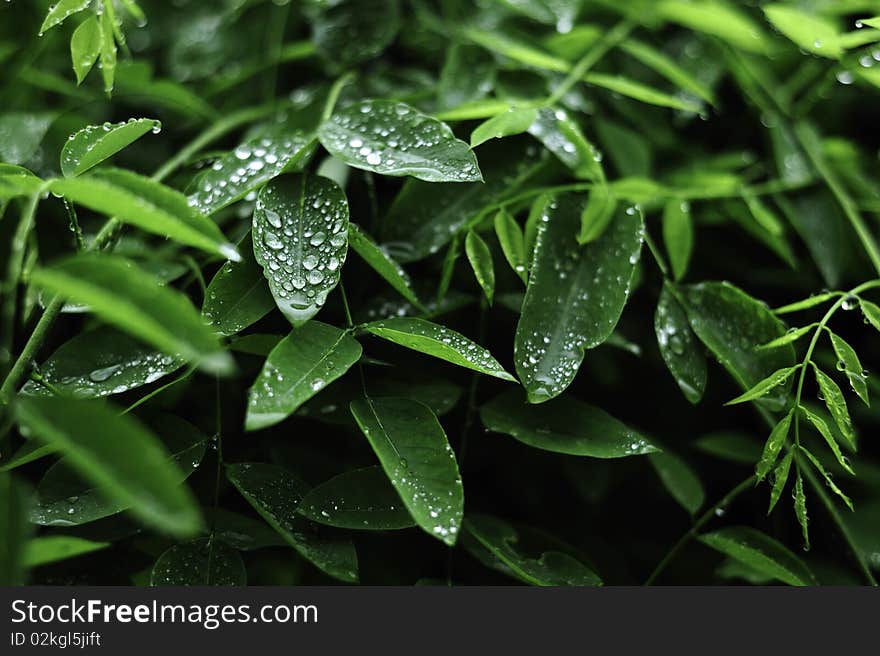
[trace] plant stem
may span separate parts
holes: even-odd
[[[678,554],[697,534],[702,527],[715,516],[718,510],[725,508],[742,493],[753,486],[756,477],[752,475],[733,488],[694,522],[693,526],[680,538],[656,567],[645,582],[644,586],[651,586],[668,565]]]
[[[27,238],[33,227],[36,210],[39,200],[39,192],[28,197],[23,206],[19,222],[11,243],[6,279],[3,287],[2,322],[0,322],[0,373],[5,374],[12,356],[13,340],[13,335],[15,331],[15,317],[18,297],[17,293],[26,249]]]

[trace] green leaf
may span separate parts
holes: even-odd
[[[665,452],[663,453],[650,453],[648,458],[666,489],[675,500],[692,516],[702,507],[705,501],[705,493],[702,484],[694,471],[680,458],[672,454]]]
[[[373,466],[343,473],[319,485],[308,492],[298,507],[299,513],[318,523],[345,529],[378,531],[408,528],[417,525],[403,504],[399,494],[391,484],[380,466]]]
[[[226,475],[240,493],[265,521],[273,528],[304,558],[330,576],[346,582],[357,583],[358,575],[357,555],[351,540],[334,532],[321,530],[318,526],[297,515],[297,508],[307,490],[306,484],[286,469],[273,465],[258,463],[241,463],[226,466]]]
[[[417,308],[423,307],[412,287],[411,281],[405,270],[380,246],[374,241],[354,223],[350,223],[348,229],[348,237],[349,243],[353,250],[375,271],[399,293]]]
[[[121,415],[101,401],[30,397],[20,399],[15,406],[17,418],[21,427],[43,442],[56,446],[66,457],[69,464],[82,476],[99,486],[109,499],[129,509],[145,523],[162,531],[178,535],[189,535],[201,529],[201,519],[197,504],[188,489],[180,484],[182,477],[179,469],[168,461],[168,457],[157,438],[130,415]]]
[[[768,514],[770,514],[784,491],[789,475],[793,458],[793,451],[789,451],[784,457],[774,471],[773,483],[768,510]]]
[[[564,60],[549,54],[522,41],[505,36],[497,30],[483,30],[473,27],[466,27],[462,33],[466,38],[488,50],[530,67],[559,72],[569,72],[569,64]]]
[[[40,145],[46,133],[57,116],[54,112],[12,112],[0,114],[0,161],[7,164],[17,165],[25,163],[33,157]]]
[[[802,477],[799,469],[797,469],[793,497],[793,503],[796,517],[801,527],[805,550],[809,548],[810,543],[809,538],[809,530],[808,528],[809,522],[806,503],[806,496],[804,492]]]
[[[760,345],[755,349],[760,350],[773,349],[788,344],[792,344],[804,336],[815,330],[817,324],[813,323],[802,327],[788,329],[783,335],[765,344]]]
[[[53,563],[63,561],[104,549],[112,545],[108,542],[97,542],[73,536],[61,535],[49,535],[31,539],[25,546],[24,560],[26,567],[31,568]]]
[[[605,231],[615,214],[617,207],[617,201],[611,194],[608,186],[603,183],[597,183],[589,192],[588,200],[581,215],[580,230],[577,236],[578,243],[583,245],[597,240]]]
[[[243,198],[249,193],[285,172],[300,170],[315,150],[314,136],[301,130],[290,129],[273,134],[261,135],[245,141],[229,152],[216,159],[204,173],[198,176],[187,190],[189,203],[207,216]]]
[[[482,407],[480,413],[483,424],[488,430],[509,435],[519,441],[532,447],[563,454],[599,458],[617,458],[650,453],[658,450],[649,440],[602,410],[565,395],[540,406],[526,404],[520,391],[512,391],[497,397]]]
[[[461,480],[454,453],[441,426],[433,413],[427,406],[408,398],[370,398],[351,402],[351,412],[376,454],[385,472],[414,520],[427,533],[451,546],[456,543],[462,519],[464,498]]]
[[[44,182],[27,169],[14,165],[0,162],[0,203],[21,196],[30,196],[40,192],[44,184]]]
[[[284,315],[296,328],[317,314],[326,301],[327,295],[338,285],[342,266],[347,255],[349,210],[346,197],[337,184],[326,178],[303,173],[280,177],[267,184],[259,193],[253,219],[253,244],[256,260],[261,266],[277,305]]]
[[[51,396],[57,393],[76,398],[92,398],[118,394],[152,383],[181,367],[183,362],[174,356],[158,352],[112,327],[101,326],[96,329],[78,334],[60,346],[39,368],[40,376],[52,389],[32,380],[25,384],[21,393],[26,395]]]
[[[837,369],[845,373],[853,390],[862,400],[867,405],[869,405],[868,391],[866,382],[867,376],[864,372],[859,359],[855,351],[845,340],[829,330],[828,331],[831,340],[833,348],[838,359]]]
[[[27,519],[29,500],[25,487],[15,478],[6,472],[0,472],[0,584],[7,586],[24,585],[26,572],[25,561],[26,545],[31,532],[31,528]]]
[[[62,23],[69,16],[87,9],[92,0],[60,0],[51,6],[47,15],[39,29],[40,36],[52,28]]]
[[[285,546],[286,542],[278,533],[263,520],[219,508],[210,515],[216,538],[232,547],[241,551],[249,551],[271,547]]]
[[[807,458],[820,474],[823,478],[826,484],[848,507],[851,512],[855,510],[853,502],[839,487],[834,481],[831,475],[825,469],[820,461],[805,447],[801,446],[800,451],[805,454]]]
[[[488,246],[476,232],[472,230],[467,233],[465,244],[465,249],[467,257],[478,283],[483,290],[490,304],[492,303],[495,286],[495,278],[494,265],[491,252]]]
[[[494,222],[495,232],[505,258],[509,265],[526,285],[528,281],[527,262],[523,231],[517,221],[506,210],[502,209],[495,215]]]
[[[113,89],[114,85],[117,62],[117,50],[114,32],[115,27],[113,23],[113,19],[110,11],[105,11],[99,16],[101,35],[100,68],[104,84],[105,91],[109,96]]]
[[[174,190],[150,179],[131,172],[119,169],[105,169],[89,176],[51,180],[49,190],[87,208],[116,218],[148,232],[168,237],[178,242],[235,260],[241,259],[234,246],[228,242],[216,224],[188,204],[186,197]]]
[[[817,584],[813,575],[804,563],[782,544],[758,530],[744,526],[733,526],[699,536],[699,540],[706,545],[775,579],[793,586],[808,586]]]
[[[659,298],[654,318],[654,326],[660,352],[666,365],[685,397],[692,403],[697,404],[703,396],[707,380],[707,365],[704,351],[690,327],[686,313],[670,289],[664,286]]]
[[[732,405],[754,400],[768,395],[778,387],[783,386],[791,377],[795,371],[799,369],[801,365],[795,365],[795,366],[783,368],[774,372],[754,385],[741,395],[725,403],[725,405]]]
[[[844,53],[840,40],[840,35],[833,22],[793,7],[780,4],[771,4],[763,7],[766,16],[773,26],[792,41],[801,49],[826,58],[839,59]]]
[[[154,119],[131,119],[119,123],[88,126],[73,134],[63,146],[61,156],[61,170],[65,177],[74,177],[85,172],[109,158],[149,132],[157,133],[161,128],[161,123]]]
[[[620,208],[600,239],[581,247],[572,237],[577,234],[584,205],[583,195],[567,194],[550,200],[544,209],[539,226],[530,277],[515,338],[514,355],[517,371],[532,403],[539,403],[559,395],[573,380],[584,357],[584,351],[598,346],[610,336],[623,310],[642,245],[643,229],[641,214],[637,210]]]
[[[261,371],[249,392],[245,429],[249,431],[258,430],[279,423],[292,414],[306,401],[346,372],[360,358],[362,351],[360,344],[345,331],[316,321],[309,321],[283,339],[270,353]]]
[[[840,388],[834,380],[823,372],[814,362],[813,366],[817,383],[822,397],[831,415],[844,437],[852,448],[856,448],[856,436],[844,396]]]
[[[539,110],[536,118],[527,131],[537,139],[579,178],[594,180],[604,180],[604,173],[600,163],[602,156],[592,144],[588,142],[578,126],[564,110],[544,107]]]
[[[652,69],[683,90],[713,105],[716,103],[712,90],[696,77],[680,65],[676,61],[659,50],[644,42],[630,38],[621,43],[621,48],[627,53],[632,56],[646,66]]]
[[[598,73],[590,73],[584,78],[587,83],[639,101],[647,104],[675,109],[685,112],[689,112],[699,114],[703,108],[701,104],[696,102],[660,91],[642,83],[623,76]]]
[[[515,527],[505,521],[488,515],[469,514],[464,524],[470,550],[492,567],[531,585],[542,586],[602,586],[602,580],[595,571],[570,554],[557,549],[567,546],[556,544],[538,546],[532,550],[539,553],[539,557],[534,557],[523,548],[521,536]]]
[[[323,6],[311,16],[312,40],[318,52],[335,67],[345,69],[376,58],[392,43],[400,27],[400,5],[398,0],[360,0],[356,2],[338,2],[312,3]]]
[[[533,107],[518,108],[511,107],[506,111],[496,115],[482,123],[473,130],[470,137],[470,146],[473,148],[491,139],[498,139],[527,132],[538,116],[538,110]]]
[[[225,262],[214,276],[206,290],[202,310],[202,318],[222,335],[233,335],[244,330],[261,319],[276,307],[275,301],[269,289],[261,267],[257,263],[254,255],[250,232],[238,243],[237,248],[242,257],[239,262]]]
[[[707,454],[731,462],[751,466],[759,459],[761,451],[759,445],[749,436],[742,433],[721,431],[709,434],[697,439],[694,447]]]
[[[152,569],[150,579],[150,586],[245,586],[247,577],[244,562],[236,550],[216,539],[200,538],[194,540],[174,545],[159,556]]]
[[[102,34],[101,27],[96,16],[89,16],[75,30],[70,41],[70,50],[72,66],[77,79],[77,84],[81,84],[92,68],[100,53],[102,44]]]
[[[51,526],[70,526],[87,524],[119,513],[131,507],[111,492],[84,479],[68,458],[61,458],[48,469],[39,483],[30,515],[31,522],[38,525]],[[186,421],[171,415],[161,415],[152,422],[162,438],[169,455],[167,462],[176,477],[175,484],[179,485],[195,471],[202,462],[207,446],[207,437]]]
[[[759,197],[749,194],[743,194],[743,198],[752,216],[761,227],[773,236],[781,236],[784,230],[782,222]]]
[[[880,29],[880,16],[872,18],[866,19],[861,19],[857,21],[857,27],[868,26],[873,28]]]
[[[880,307],[872,302],[860,298],[859,301],[861,310],[867,323],[871,324],[874,328],[880,331]]]
[[[418,318],[395,317],[365,324],[362,328],[372,334],[405,347],[502,380],[515,381],[492,356],[489,352],[459,333],[440,325]]]
[[[43,444],[36,440],[27,440],[12,454],[5,459],[0,467],[0,472],[10,471],[14,469],[54,453],[58,450],[55,447]]]
[[[800,311],[812,308],[837,298],[840,294],[837,292],[826,292],[813,295],[803,300],[782,306],[773,311],[777,314],[786,314]]]
[[[387,100],[366,100],[337,111],[319,130],[319,137],[323,146],[333,155],[353,167],[391,176],[409,175],[428,182],[471,182],[483,179],[475,156],[466,143],[457,139],[447,125],[404,103]]]
[[[48,268],[34,271],[30,280],[39,288],[58,294],[75,302],[88,305],[92,312],[107,322],[156,347],[168,355],[174,355],[199,364],[204,369],[221,373],[230,371],[233,366],[232,358],[222,349],[215,336],[203,321],[187,297],[179,292],[164,286],[130,261],[117,256],[90,253],[67,258]]]
[[[495,59],[481,48],[464,43],[453,41],[446,50],[446,56],[437,87],[438,107],[442,109],[460,109],[468,103],[478,101],[491,90],[496,71]],[[447,116],[444,120],[454,120]]]
[[[856,475],[848,460],[843,454],[838,443],[824,419],[806,407],[802,406],[801,411],[823,438],[831,450],[841,467],[850,474]]]
[[[723,0],[663,0],[655,5],[656,13],[661,17],[690,29],[699,31],[721,38],[736,47],[747,52],[758,54],[768,54],[771,50],[771,43],[759,25],[746,15],[735,9]]]
[[[766,442],[759,461],[756,468],[756,473],[758,481],[763,480],[773,467],[786,442],[794,415],[795,410],[792,409],[780,420],[772,430],[770,436]]]
[[[757,346],[764,344],[784,333],[784,326],[765,305],[729,283],[708,282],[680,288],[685,309],[694,332],[742,388],[749,389],[777,370],[794,365],[795,355],[793,347],[788,345],[770,350],[756,350]],[[761,403],[774,410],[780,410],[785,404],[788,390],[776,389],[762,399]]]
[[[693,249],[694,233],[689,201],[677,199],[672,199],[665,204],[663,215],[663,238],[675,280],[679,280],[684,277],[688,267]]]

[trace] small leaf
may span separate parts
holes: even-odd
[[[572,550],[568,546],[557,542],[536,549],[541,555],[534,557],[523,548],[520,532],[512,525],[500,519],[487,515],[469,513],[464,525],[467,538],[466,547],[485,564],[531,585],[542,586],[602,586],[602,581],[598,574],[575,557],[558,548]],[[540,536],[547,542],[546,536]]]
[[[671,199],[665,206],[663,214],[663,237],[675,280],[680,280],[686,273],[693,249],[693,226],[690,209],[690,205],[688,201],[677,199]]]
[[[786,442],[794,415],[794,409],[791,409],[776,425],[773,429],[765,445],[761,456],[756,468],[756,474],[758,481],[763,480],[773,467],[780,453]]]
[[[250,232],[238,243],[237,247],[242,259],[237,262],[228,261],[221,266],[207,287],[201,313],[204,320],[222,335],[233,335],[244,330],[261,319],[276,307],[275,301],[269,289],[261,267],[257,263],[254,255]]]
[[[190,535],[202,526],[197,504],[188,489],[180,484],[181,476],[179,469],[168,461],[168,457],[157,438],[130,415],[120,415],[112,408],[99,401],[31,397],[20,399],[16,405],[16,415],[21,426],[43,442],[56,446],[67,458],[68,463],[84,477],[99,486],[108,497],[121,505],[127,507],[144,522],[160,530],[177,535]]]
[[[860,298],[859,301],[861,310],[867,322],[871,324],[875,329],[880,330],[880,307],[872,302]]]
[[[179,358],[159,352],[115,329],[107,326],[102,326],[93,330],[80,333],[60,346],[39,368],[40,376],[52,389],[32,380],[25,384],[20,393],[28,395],[51,396],[57,393],[78,398],[93,398],[122,393],[152,383],[184,365]]]
[[[207,216],[243,198],[250,192],[285,172],[298,170],[305,164],[315,148],[315,137],[301,130],[290,129],[258,136],[243,142],[231,151],[218,158],[200,175],[196,178],[187,190],[189,203]]]
[[[809,522],[806,503],[806,496],[804,492],[801,474],[799,469],[797,469],[793,497],[793,503],[796,517],[801,527],[804,544],[804,550],[809,549],[810,544],[809,537]]]
[[[488,430],[509,435],[519,441],[532,447],[563,454],[599,458],[617,458],[645,454],[658,451],[646,438],[602,410],[567,396],[560,397],[539,406],[526,404],[520,391],[512,391],[497,397],[482,407],[480,413],[483,424]]]
[[[815,323],[797,328],[792,328],[788,330],[781,336],[757,347],[756,350],[762,350],[778,348],[787,344],[792,344],[815,329],[818,324]]]
[[[471,230],[467,234],[465,242],[465,250],[469,262],[477,280],[491,305],[495,287],[495,276],[493,260],[489,247],[475,231]]]
[[[817,584],[813,575],[804,563],[782,544],[758,530],[744,526],[733,526],[699,536],[700,541],[708,546],[773,578],[793,586],[808,586]]]
[[[494,218],[494,228],[505,258],[509,265],[526,285],[528,280],[527,265],[527,256],[525,248],[523,231],[516,220],[505,210],[501,208]]]
[[[58,0],[58,2],[52,5],[39,30],[40,36],[52,28],[60,24],[70,16],[86,9],[90,4],[92,0]]]
[[[473,148],[493,138],[498,139],[519,134],[525,133],[538,117],[538,110],[533,107],[518,108],[512,107],[506,111],[496,115],[482,123],[472,131],[469,145]]]
[[[499,30],[482,30],[472,27],[466,27],[462,33],[467,39],[491,51],[530,67],[559,72],[567,72],[570,67],[567,61],[551,55],[520,40],[514,39],[504,35]]]
[[[405,398],[360,399],[351,403],[351,412],[378,457],[383,469],[416,523],[427,533],[451,546],[456,543],[462,519],[464,499],[461,480],[455,457],[443,429],[430,409],[417,401]]]
[[[581,214],[580,229],[577,238],[578,244],[586,244],[597,240],[605,231],[615,214],[617,206],[617,201],[611,194],[607,184],[599,183],[590,190],[587,203]]]
[[[191,541],[174,545],[159,556],[151,570],[150,586],[246,586],[246,572],[244,562],[237,551],[219,540],[207,538],[200,538]]]
[[[391,530],[408,528],[417,525],[403,504],[399,494],[391,484],[380,466],[374,466],[343,473],[319,485],[308,492],[298,507],[299,513],[317,523],[353,530]]]
[[[380,246],[376,243],[354,223],[350,223],[348,230],[349,243],[353,250],[375,271],[399,293],[407,300],[418,308],[423,307],[413,289],[411,281],[405,270]]]
[[[127,121],[114,124],[106,123],[100,126],[96,125],[88,126],[73,134],[63,146],[61,156],[61,169],[64,176],[69,177],[80,175],[109,158],[149,132],[157,133],[161,128],[161,123],[154,119],[130,119]]]
[[[579,178],[594,180],[604,180],[604,174],[600,162],[602,157],[593,145],[589,143],[578,126],[563,109],[544,108],[539,110],[536,119],[527,131],[537,139]]]
[[[843,435],[852,448],[856,448],[856,437],[845,399],[841,390],[835,381],[819,369],[814,363],[814,369],[821,396],[824,400],[829,412]]]
[[[295,327],[300,326],[320,311],[329,293],[339,282],[342,265],[347,255],[349,210],[347,200],[341,189],[331,180],[309,174],[293,174],[274,179],[259,192],[253,218],[253,247],[257,262],[262,266],[271,291],[280,310]]]
[[[517,372],[533,403],[539,403],[559,395],[572,382],[583,360],[585,351],[599,345],[609,337],[617,323],[628,298],[630,285],[641,250],[643,235],[642,216],[637,210],[620,208],[601,238],[582,247],[571,237],[578,232],[585,201],[582,195],[566,194],[549,201],[541,216],[531,273],[515,337],[514,354]]]
[[[683,90],[711,104],[715,104],[714,94],[711,89],[674,60],[659,50],[644,42],[630,38],[621,43],[621,48],[646,66],[652,69]]]
[[[26,545],[24,557],[25,565],[30,568],[67,560],[107,548],[112,545],[108,542],[97,542],[73,536],[61,535],[49,535],[31,539]]]
[[[323,530],[316,525],[297,515],[297,508],[307,490],[306,484],[286,469],[273,465],[258,463],[241,463],[226,466],[227,477],[258,514],[289,544],[304,558],[330,576],[346,582],[355,583],[358,579],[357,555],[351,540],[337,533]]]
[[[803,300],[782,306],[773,311],[777,314],[784,314],[796,312],[812,308],[825,303],[841,295],[837,292],[826,292],[813,295]]]
[[[249,431],[258,430],[279,423],[292,414],[306,401],[342,375],[360,358],[362,351],[360,344],[345,331],[316,321],[310,321],[283,339],[270,353],[261,371],[249,392],[245,429]]]
[[[869,405],[868,389],[866,383],[867,377],[861,365],[859,358],[855,351],[845,340],[829,330],[828,332],[832,343],[833,349],[838,359],[837,367],[839,371],[844,371],[854,392],[859,396],[866,405]]]
[[[765,14],[774,27],[796,44],[799,48],[820,56],[833,59],[839,59],[844,53],[840,40],[840,35],[833,23],[829,21],[796,8],[779,4],[772,4],[762,7]]]
[[[673,454],[665,453],[650,453],[648,458],[668,492],[690,515],[694,515],[705,502],[705,492],[701,483],[695,472],[682,460]]]
[[[668,287],[664,286],[659,298],[654,320],[654,326],[660,352],[666,365],[685,397],[692,403],[697,404],[703,396],[707,380],[707,365],[705,353],[690,327],[686,313]]]
[[[53,180],[49,184],[49,190],[65,197],[71,201],[138,227],[148,232],[171,238],[178,242],[235,260],[241,259],[235,247],[226,240],[217,225],[189,205],[185,196],[174,190],[150,179],[131,172],[119,169],[106,169],[89,176]]]
[[[463,182],[482,181],[482,176],[474,155],[465,142],[458,140],[447,125],[404,103],[387,100],[365,100],[336,112],[319,130],[319,137],[323,146],[333,155],[352,166],[384,175],[399,176],[409,175],[430,182]]]
[[[656,13],[665,19],[679,24],[687,28],[703,32],[720,38],[740,49],[750,53],[766,55],[771,51],[771,43],[760,26],[745,14],[720,0],[663,0],[655,6]]]
[[[762,397],[770,393],[790,379],[793,374],[802,365],[795,365],[795,366],[779,369],[757,383],[741,395],[725,403],[725,405],[732,405],[754,400]]]
[[[158,348],[165,353],[196,362],[204,369],[221,373],[230,371],[233,366],[231,358],[221,347],[216,337],[204,323],[187,297],[180,292],[164,286],[130,261],[117,256],[91,253],[76,256],[60,261],[51,267],[33,272],[31,280],[37,286],[89,307],[91,311],[106,321]]]
[[[26,572],[25,561],[25,551],[31,529],[27,516],[29,501],[26,489],[22,483],[8,473],[0,472],[0,585],[9,586],[24,585]]]
[[[783,233],[783,225],[780,219],[758,197],[750,194],[744,194],[743,198],[752,216],[759,225],[771,235],[778,236]]]
[[[805,447],[801,446],[800,451],[806,455],[808,459],[820,474],[823,478],[827,486],[848,506],[851,511],[855,510],[853,502],[837,485],[829,473],[825,469],[820,461]]]
[[[856,475],[847,459],[842,453],[838,443],[824,419],[807,408],[802,406],[801,410],[805,416],[821,435],[833,453],[838,462],[844,470],[853,475]]]
[[[93,66],[100,53],[102,44],[102,32],[97,17],[93,15],[84,20],[76,29],[71,38],[70,45],[71,63],[77,79],[77,84],[81,84]]]
[[[587,83],[639,101],[648,104],[698,114],[702,111],[702,105],[686,98],[666,93],[632,79],[619,75],[614,75],[599,73],[589,73],[584,78]]]
[[[768,510],[768,515],[770,514],[781,496],[785,488],[788,479],[793,458],[793,451],[789,451],[784,457],[780,463],[774,470],[774,477]]]
[[[445,327],[422,319],[395,317],[367,324],[362,328],[372,334],[405,347],[487,375],[510,381],[515,380],[487,351],[459,333]]]
[[[117,49],[115,40],[113,19],[110,11],[105,10],[99,17],[101,36],[100,67],[104,84],[105,92],[109,95],[112,91],[114,85],[117,62]]]

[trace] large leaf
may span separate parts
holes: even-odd
[[[31,531],[27,518],[28,504],[29,500],[24,486],[9,474],[0,472],[0,585],[8,586],[23,585],[25,577],[25,567],[24,563],[26,544]]]
[[[568,553],[559,550],[557,545],[532,546],[530,550],[522,544],[523,540],[515,527],[501,519],[481,514],[469,514],[464,525],[470,549],[477,556],[491,566],[531,585],[544,586],[602,586],[602,580],[593,570]],[[537,557],[532,556],[531,552],[539,553]]]
[[[32,275],[32,282],[40,288],[56,293],[75,302],[86,304],[99,317],[169,354],[199,363],[205,369],[221,372],[230,370],[232,366],[231,356],[221,349],[216,337],[203,321],[186,296],[161,284],[130,261],[116,256],[92,253],[75,256],[61,261],[49,268],[35,271]]]
[[[844,52],[839,33],[833,22],[789,6],[775,3],[762,7],[765,14],[774,27],[791,40],[801,49],[826,58],[839,59]]]
[[[776,318],[767,306],[729,283],[708,282],[680,288],[692,329],[736,381],[745,389],[749,389],[778,370],[795,365],[795,352],[791,344],[772,349],[756,349],[785,333],[784,325]],[[779,410],[784,406],[789,387],[778,387],[762,398],[761,403],[772,409]]]
[[[704,351],[690,327],[686,313],[668,287],[664,287],[659,298],[654,319],[654,325],[660,352],[666,365],[685,397],[692,403],[698,403],[704,394],[707,378],[707,365]]]
[[[201,315],[215,330],[224,335],[232,335],[242,331],[258,321],[276,307],[275,301],[269,289],[261,268],[255,260],[250,233],[237,244],[242,257],[240,262],[226,262],[217,272],[207,287]]]
[[[310,321],[284,338],[270,353],[260,373],[250,390],[245,423],[246,430],[256,430],[273,425],[283,420],[294,412],[306,401],[342,375],[360,358],[362,350],[360,344],[347,332],[316,321]]]
[[[521,391],[511,391],[497,397],[482,407],[480,413],[483,424],[488,430],[506,434],[531,447],[563,454],[599,458],[617,458],[659,451],[648,439],[602,410],[566,395],[539,406],[526,403]]]
[[[30,397],[20,399],[15,406],[21,428],[42,441],[58,448],[81,476],[99,486],[107,497],[129,509],[145,523],[160,530],[178,535],[190,535],[201,528],[201,517],[194,498],[185,486],[180,485],[182,478],[179,468],[172,464],[158,439],[146,428],[130,415],[121,415],[101,401]]]
[[[388,319],[369,323],[363,326],[365,330],[377,336],[400,345],[478,372],[505,380],[511,381],[515,380],[497,361],[488,351],[457,332],[440,325],[419,318],[393,317]]]
[[[609,337],[618,321],[628,297],[632,278],[642,245],[643,227],[640,211],[620,208],[601,238],[581,247],[575,240],[585,202],[585,196],[566,194],[548,201],[539,226],[531,273],[516,333],[514,351],[517,371],[532,403],[539,403],[559,395],[573,381],[583,359],[585,350],[596,347]]]
[[[216,539],[199,538],[194,540],[174,545],[160,555],[153,567],[150,579],[151,586],[246,586],[246,572],[244,563],[236,550]]]
[[[406,398],[367,399],[352,402],[351,411],[361,429],[375,451],[384,470],[412,517],[425,532],[453,546],[457,540],[462,518],[464,501],[462,484],[456,460],[443,429],[430,409],[419,402]]]
[[[25,163],[35,154],[51,124],[55,120],[56,114],[48,112],[12,112],[0,115],[0,162],[17,165]]]
[[[316,522],[340,528],[360,530],[390,530],[408,528],[416,525],[403,503],[399,495],[379,465],[342,473],[319,485],[308,492],[298,507],[299,513]]]
[[[724,0],[663,0],[656,5],[656,12],[664,18],[691,29],[700,31],[724,39],[739,49],[758,54],[767,54],[772,48],[770,41],[758,24],[746,15],[735,9]]]
[[[345,195],[337,185],[329,179],[309,174],[293,174],[275,179],[264,187],[259,194],[253,218],[253,247],[257,262],[262,266],[271,291],[280,310],[295,327],[301,325],[316,314],[324,304],[329,293],[339,282],[341,268],[347,254],[349,209]]]
[[[815,578],[805,564],[782,544],[758,530],[744,526],[733,526],[703,535],[698,538],[708,546],[784,583],[795,586],[803,586],[816,585]]]
[[[286,132],[257,136],[240,144],[236,148],[215,160],[207,170],[196,178],[188,190],[189,203],[207,216],[244,197],[250,192],[286,171],[296,170],[305,163],[314,149],[314,137],[301,130],[291,130]]]
[[[463,182],[482,181],[482,176],[475,157],[466,143],[457,139],[447,125],[404,103],[387,100],[365,100],[336,112],[318,131],[322,145],[333,155],[352,166],[381,174],[398,176],[409,175],[430,182]]]
[[[340,2],[326,2],[311,17],[312,39],[318,52],[335,67],[344,69],[375,58],[392,42],[400,26],[400,6],[398,0],[344,0]]]
[[[40,367],[39,371],[42,378],[51,388],[30,380],[22,389],[22,394],[48,396],[58,393],[73,397],[90,398],[119,394],[156,381],[181,367],[184,361],[171,355],[159,352],[109,326],[102,326],[93,330],[80,333],[60,346]]]
[[[242,463],[226,466],[227,477],[250,504],[301,556],[332,577],[348,582],[357,582],[357,554],[350,540],[334,532],[319,530],[316,525],[297,515],[297,508],[307,490],[306,484],[290,472],[278,466],[259,463]]]
[[[63,174],[68,177],[82,174],[115,154],[149,132],[157,133],[161,127],[161,123],[154,119],[131,119],[119,123],[87,126],[70,137],[63,147],[61,154],[61,169]]]
[[[149,232],[168,237],[178,242],[235,260],[241,258],[234,246],[228,242],[218,227],[201,213],[189,205],[185,196],[174,190],[150,179],[131,172],[119,169],[107,169],[90,176],[52,180],[48,186],[51,191],[95,211],[111,216]]]
[[[84,524],[117,514],[130,507],[123,500],[78,474],[74,464],[67,458],[62,458],[49,467],[37,487],[34,503],[29,517],[34,524],[50,526],[70,526]],[[167,414],[152,422],[158,431],[169,454],[167,460],[176,477],[176,484],[180,484],[197,469],[203,459],[207,444],[207,437],[186,421]]]

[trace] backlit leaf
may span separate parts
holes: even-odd
[[[470,137],[470,144],[472,148],[494,138],[501,138],[526,132],[538,117],[538,110],[532,107],[520,108],[513,107],[504,112],[499,114],[482,123],[473,130]]]
[[[839,34],[833,22],[793,7],[777,3],[762,7],[765,14],[774,27],[791,40],[801,49],[823,57],[838,59],[843,55],[843,48],[840,42]]]

